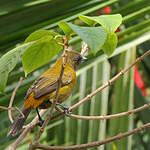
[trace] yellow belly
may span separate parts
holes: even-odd
[[[39,107],[41,105],[45,102],[45,100],[49,99],[49,100],[52,104],[56,96],[56,91],[55,91],[51,93],[40,97],[41,98],[36,99],[35,100],[34,95],[33,91],[25,101],[24,106],[26,108],[31,108],[29,107],[35,108]],[[68,85],[65,86],[60,88],[59,91],[58,97],[58,101],[56,102],[61,103],[68,98],[71,94],[75,84],[75,82],[72,83],[72,84],[68,86]]]

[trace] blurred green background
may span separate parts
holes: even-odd
[[[99,53],[95,56],[89,56],[89,60],[81,66],[77,73],[78,77],[76,87],[71,97],[66,102],[67,105],[72,105],[105,82],[119,71],[133,62],[137,56],[139,56],[150,48],[150,0],[94,0],[32,0],[0,0],[0,56],[16,46],[22,43],[27,36],[34,31],[41,28],[48,29],[53,29],[59,32],[61,32],[57,25],[60,20],[71,21],[77,24],[81,24],[78,18],[78,14],[92,15],[90,16],[96,15],[120,13],[123,17],[123,23],[117,31],[119,41],[118,46],[113,56],[108,60],[103,53]],[[147,57],[137,66],[118,80],[111,86],[95,96],[91,101],[79,107],[72,113],[83,115],[101,115],[112,114],[124,111],[138,107],[150,100],[150,57]],[[150,121],[150,108],[134,115],[105,121],[84,121],[72,119],[67,117],[58,119],[50,122],[40,139],[40,142],[47,145],[69,145],[82,143],[86,143],[89,141],[101,140],[113,135],[130,130],[142,124]],[[95,148],[90,148],[93,150],[149,150],[150,140],[150,130],[147,130],[147,132],[139,133],[131,137]],[[8,106],[11,94],[21,76],[24,76],[21,60],[15,69],[10,74],[5,95],[0,95],[0,105]],[[23,82],[16,95],[14,103],[15,106],[20,107],[23,103],[24,97],[27,90],[33,81],[54,62],[50,62],[48,64],[29,75]],[[4,149],[17,138],[7,137],[7,133],[10,123],[8,117],[7,111],[0,110],[0,150]],[[17,150],[24,150],[28,149],[28,145],[38,131],[38,126],[31,133],[27,135],[23,142]],[[74,37],[71,42],[71,43],[75,50],[80,50],[81,44],[78,38]],[[27,122],[30,122],[36,114],[33,110]]]

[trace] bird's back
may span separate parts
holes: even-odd
[[[25,102],[24,104],[25,108],[31,108],[29,107],[36,108],[42,106],[44,106],[47,101],[52,103],[56,95],[56,90],[58,83],[58,79],[60,75],[62,64],[62,58],[58,59],[55,65],[42,74],[40,78],[36,81],[33,84],[29,89],[26,96]],[[70,94],[71,94],[73,89],[75,85],[76,77],[76,73],[73,67],[68,63],[66,63],[66,64],[62,78],[62,84],[60,89],[59,90],[58,102],[62,102],[66,99],[67,99]]]

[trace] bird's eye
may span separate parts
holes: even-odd
[[[76,63],[79,64],[81,62],[82,58],[83,57],[76,57],[72,60]]]

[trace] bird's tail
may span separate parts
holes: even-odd
[[[22,128],[24,124],[24,123],[28,116],[31,111],[31,108],[27,108],[27,109],[23,107],[21,110],[22,114],[18,114],[20,115],[15,119],[13,123],[10,127],[8,133],[8,137],[10,135],[14,136],[18,134]]]

